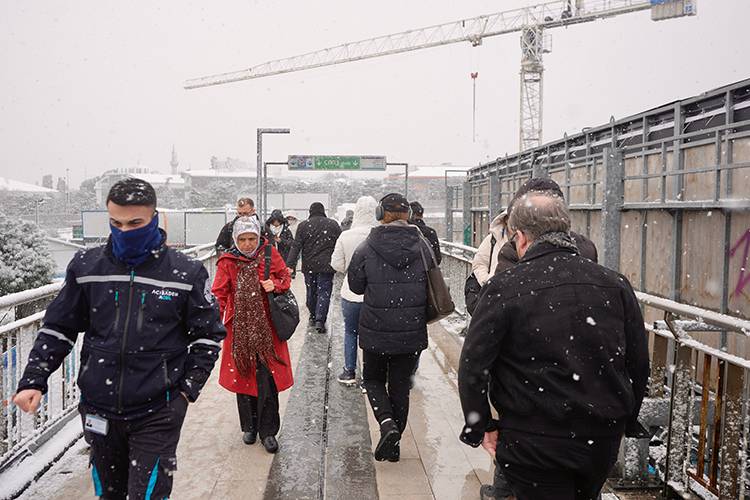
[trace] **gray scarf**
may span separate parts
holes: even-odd
[[[579,253],[578,247],[569,232],[551,232],[550,233],[546,233],[535,240],[529,248],[529,250],[542,242],[546,242],[560,248],[569,249]]]

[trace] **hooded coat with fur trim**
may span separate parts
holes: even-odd
[[[359,345],[363,350],[383,354],[397,354],[416,353],[427,348],[426,310],[427,306],[427,275],[421,253],[430,259],[430,247],[417,228],[401,220],[373,228],[368,237],[355,251],[348,269],[348,284],[353,293],[365,295],[359,321]]]

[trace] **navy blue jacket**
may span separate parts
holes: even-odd
[[[131,269],[114,257],[109,243],[105,246],[79,251],[68,266],[63,288],[47,309],[18,390],[33,388],[46,392],[48,376],[57,369],[73,347],[79,332],[84,332],[78,379],[82,404],[114,420],[138,418],[158,409],[183,391],[192,402],[197,398],[218,357],[220,342],[226,334],[213,298],[204,291],[208,274],[203,264],[163,245],[147,261]]]
[[[420,251],[424,252],[429,267],[432,259],[429,247],[417,227],[405,224],[392,223],[375,227],[354,253],[347,271],[347,278],[351,291],[364,296],[358,327],[359,343],[362,350],[384,354],[396,354],[417,353],[428,346],[426,320],[427,296],[427,275]]]

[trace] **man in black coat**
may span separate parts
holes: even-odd
[[[306,289],[306,303],[309,313],[309,325],[314,327],[318,333],[326,333],[326,322],[330,304],[333,282],[334,270],[330,264],[336,241],[341,233],[340,225],[334,220],[326,217],[324,206],[320,202],[311,203],[309,211],[309,218],[299,224],[293,244],[286,260],[287,267],[293,275],[300,253],[302,258],[302,272],[304,273]]]
[[[68,265],[64,287],[48,307],[13,401],[24,411],[31,413],[37,410],[49,376],[60,366],[82,334],[78,382],[80,392],[79,412],[83,421],[85,439],[90,446],[90,460],[96,496],[109,499],[169,497],[176,464],[176,449],[188,404],[197,399],[213,368],[226,333],[215,304],[205,293],[208,274],[203,265],[166,245],[166,233],[159,228],[155,193],[151,185],[140,179],[128,178],[114,183],[107,198],[111,235],[106,245],[79,252]]]
[[[549,178],[532,178],[526,182],[519,188],[510,202],[507,209],[509,215],[512,211],[513,207],[518,199],[530,192],[543,192],[548,191],[564,199],[563,193],[559,185],[553,180]],[[495,274],[499,274],[518,263],[519,259],[516,249],[514,238],[510,238],[501,248],[498,255],[498,262],[496,267]],[[585,236],[575,232],[571,231],[570,234],[579,250],[580,255],[594,262],[598,262],[598,253],[595,244]]]
[[[418,227],[431,246],[437,264],[440,265],[442,258],[439,239],[436,231],[425,223],[423,219],[424,209],[422,205],[419,202],[415,201],[410,203],[411,212],[412,214],[410,223]]]
[[[551,498],[577,500],[596,498],[616,458],[624,430],[637,427],[637,419],[649,376],[648,339],[637,300],[628,279],[579,255],[575,243],[569,234],[570,218],[562,198],[545,193],[531,193],[518,198],[508,223],[514,235],[521,263],[492,278],[483,289],[462,350],[459,372],[459,392],[466,423],[459,439],[472,446],[484,445],[495,457],[518,500]],[[487,396],[488,384],[490,400],[500,415],[499,421],[492,421]]]
[[[234,219],[223,226],[218,236],[215,246],[217,254],[225,252],[232,248],[234,244],[232,236],[234,224],[237,219],[241,217],[254,217],[260,225],[260,219],[256,212],[254,205],[254,201],[250,198],[240,198],[237,202],[236,215]]]
[[[384,196],[377,211],[381,225],[373,228],[367,238],[354,253],[347,272],[349,286],[352,292],[365,295],[358,326],[359,344],[363,351],[363,382],[376,419],[380,425],[381,437],[375,451],[375,460],[398,461],[400,456],[400,436],[406,427],[409,408],[410,381],[420,353],[428,346],[426,320],[427,294],[427,266],[431,266],[428,246],[418,229],[408,223],[409,206],[405,197],[395,193]]]

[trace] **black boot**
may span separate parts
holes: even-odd
[[[257,439],[257,431],[253,430],[246,432],[243,433],[243,442],[248,445],[251,445],[255,443]]]
[[[279,446],[275,436],[268,436],[261,439],[262,443],[267,452],[274,454],[278,451]]]
[[[327,330],[324,322],[320,321],[316,321],[315,324],[315,328],[317,332],[322,334],[327,332]]]
[[[375,450],[374,457],[376,461],[382,461],[387,460],[394,461],[398,461],[400,453],[399,451],[400,433],[396,424],[392,419],[388,418],[383,421],[380,425],[381,436]]]

